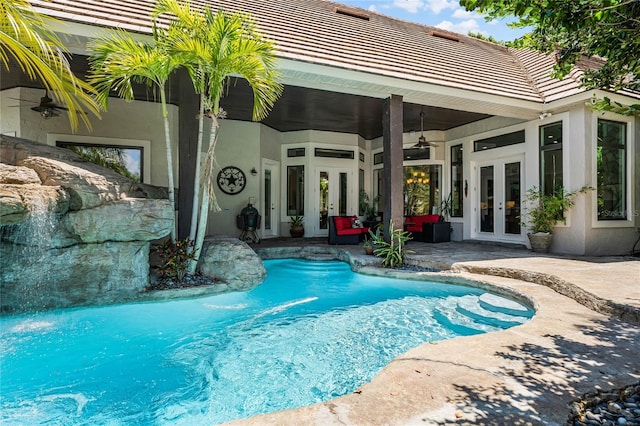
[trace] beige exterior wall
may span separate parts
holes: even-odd
[[[428,164],[443,164],[443,193],[448,193],[450,188],[449,151],[452,145],[462,144],[464,151],[464,179],[469,183],[469,194],[464,200],[464,218],[451,218],[463,239],[477,239],[477,166],[497,160],[522,161],[522,193],[539,183],[539,126],[563,121],[563,168],[565,188],[572,191],[585,186],[596,186],[595,155],[597,120],[601,115],[593,113],[582,101],[542,120],[524,121],[512,118],[494,117],[444,132],[424,132],[430,140],[444,140],[439,146],[433,149]],[[373,181],[372,154],[381,150],[381,138],[368,142],[356,135],[312,130],[282,133],[258,123],[221,120],[220,136],[216,151],[219,168],[233,165],[244,171],[247,181],[245,189],[238,195],[228,195],[221,192],[216,183],[215,188],[222,211],[209,215],[208,234],[240,235],[236,225],[236,215],[251,201],[261,213],[261,169],[263,159],[280,162],[280,180],[284,182],[288,161],[285,148],[298,145],[308,147],[305,159],[296,159],[296,163],[305,164],[307,172],[307,210],[313,206],[314,170],[323,161],[313,158],[313,148],[318,147],[353,148],[357,154],[354,161],[341,163],[354,171],[353,184],[357,185],[359,168],[365,170],[365,190],[371,192]],[[64,116],[43,120],[27,107],[13,108],[12,98],[38,101],[43,91],[26,88],[15,88],[0,92],[0,130],[21,137],[51,144],[58,140],[140,145],[145,147],[145,182],[164,187],[167,181],[163,126],[159,104],[137,101],[128,103],[118,99],[111,99],[108,111],[103,113],[102,120],[94,119],[91,133],[82,125],[73,135]],[[552,252],[582,255],[608,255],[628,254],[638,236],[640,201],[640,127],[637,120],[607,115],[609,119],[629,122],[628,173],[629,220],[623,221],[598,221],[596,214],[596,191],[576,196],[575,205],[567,215],[567,224],[556,227]],[[473,140],[507,133],[515,130],[525,130],[526,143],[474,153]],[[169,106],[174,150],[174,175],[178,176],[177,131],[177,106]],[[406,133],[402,139],[407,148],[417,141],[418,134]],[[280,236],[288,230],[286,214],[280,214]],[[286,188],[282,182],[279,203],[285,206]],[[528,244],[524,234],[509,241]],[[359,152],[365,154],[365,164],[359,161]],[[258,175],[250,174],[254,167]]]

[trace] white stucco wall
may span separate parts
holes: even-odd
[[[1,91],[0,92],[0,133],[20,137],[20,114],[22,110],[27,110],[31,113],[31,110],[25,106],[21,107],[20,94],[20,88],[13,88]]]
[[[215,182],[214,186],[222,212],[210,212],[208,221],[207,234],[221,234],[239,237],[241,231],[236,227],[236,215],[248,204],[251,197],[256,208],[261,209],[259,205],[260,183],[260,175],[253,176],[251,172],[252,168],[260,170],[260,130],[261,124],[257,123],[228,120],[221,120],[219,139],[216,148],[216,157],[218,166],[213,174],[216,179],[219,170],[228,166],[235,166],[243,171],[247,182],[243,191],[234,195],[229,195],[222,192]],[[206,152],[207,143],[203,148]]]

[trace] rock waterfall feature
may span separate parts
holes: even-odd
[[[0,252],[1,266],[0,275],[1,311],[5,313],[120,302],[135,299],[149,284],[149,250],[151,241],[167,236],[170,232],[174,212],[164,189],[134,182],[123,176],[89,162],[71,151],[8,136],[0,136]]]

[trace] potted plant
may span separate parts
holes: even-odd
[[[292,237],[302,237],[304,234],[304,217],[299,215],[291,216],[289,221],[290,229],[290,233]]]
[[[364,250],[366,255],[373,255],[374,251],[373,244],[371,240],[372,239],[366,238],[364,242]]]
[[[555,190],[552,194],[544,194],[538,187],[533,187],[526,192],[525,203],[530,206],[525,212],[525,220],[520,224],[527,227],[529,231],[528,236],[533,251],[547,253],[552,241],[552,229],[560,222],[566,223],[566,217],[565,212],[569,210],[573,205],[576,192],[567,192],[564,188],[560,187]],[[584,192],[590,188],[584,187],[577,192]]]
[[[371,201],[366,191],[362,190],[360,192],[360,210],[364,216],[365,226],[372,227],[378,224],[377,219],[378,215],[378,211],[377,204],[381,197],[380,194],[375,197]]]

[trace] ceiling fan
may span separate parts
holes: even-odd
[[[38,112],[45,119],[46,119],[60,115],[59,110],[67,110],[67,108],[56,105],[53,101],[48,95],[48,91],[45,90],[45,94],[40,100],[40,104],[31,108],[31,110]]]
[[[420,112],[421,126],[421,134],[419,138],[418,137],[418,141],[413,147],[413,148],[424,149],[431,147],[436,147],[437,145],[433,142],[428,142],[424,136],[424,112],[422,111]]]

